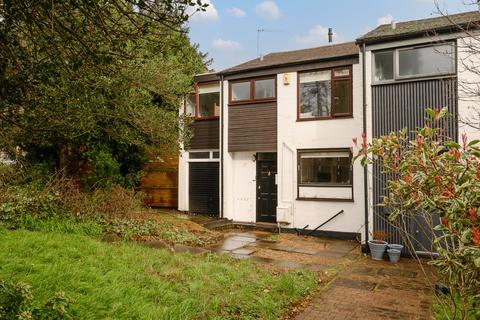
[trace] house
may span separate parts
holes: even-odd
[[[466,126],[463,122],[477,116],[473,109],[479,110],[479,98],[478,85],[480,81],[478,70],[480,59],[478,47],[478,28],[480,21],[480,12],[474,11],[447,16],[382,25],[364,35],[357,40],[361,53],[361,58],[363,66],[366,114],[366,131],[368,140],[405,127],[412,129],[424,125],[425,108],[446,107],[453,116],[444,128],[447,135],[458,140],[463,132],[471,139],[480,138],[479,130]],[[368,168],[367,190],[368,200],[368,213],[366,219],[370,233],[379,232],[387,232],[389,242],[402,243],[400,234],[386,219],[387,213],[384,208],[376,206],[385,194],[386,176],[381,174],[379,165]],[[427,224],[420,216],[406,221],[404,226],[414,236],[412,243],[418,253],[432,252],[431,240],[427,232],[422,232]]]
[[[460,120],[471,116],[471,106],[479,104],[478,97],[471,95],[480,79],[466,66],[466,62],[475,65],[478,55],[471,55],[472,44],[476,44],[474,22],[480,22],[480,12],[468,12],[450,16],[381,25],[355,41],[302,50],[272,53],[216,73],[196,76],[196,90],[186,102],[182,111],[195,116],[194,135],[191,146],[182,152],[179,169],[179,209],[194,212],[209,212],[234,221],[252,223],[280,223],[284,228],[313,230],[315,234],[367,241],[374,232],[384,231],[389,234],[389,241],[402,242],[398,233],[385,219],[387,213],[377,206],[385,192],[386,178],[377,166],[364,168],[358,163],[352,164],[352,138],[365,133],[368,140],[404,127],[414,128],[423,125],[425,107],[447,107],[453,116],[445,129],[447,134],[456,139],[465,131],[473,139],[479,132],[462,125]],[[428,251],[429,240],[418,234],[418,251]],[[413,234],[422,227],[422,221],[407,221]],[[461,98],[470,93],[468,102]]]
[[[179,175],[178,210],[196,213],[218,215],[220,214],[220,101],[220,87],[219,76],[215,73],[206,73],[195,76],[194,91],[183,101],[180,113],[193,117],[191,127],[193,134],[189,146],[184,146],[179,158]]]

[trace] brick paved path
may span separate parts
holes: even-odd
[[[322,290],[317,296],[313,297],[308,307],[295,318],[298,319],[326,319],[331,320],[342,319],[430,319],[432,294],[431,287],[420,268],[417,261],[410,259],[403,259],[397,264],[392,264],[387,261],[383,262],[373,261],[366,257],[361,257],[352,263],[339,273],[326,289]]]

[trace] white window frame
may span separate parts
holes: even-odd
[[[301,163],[301,155],[307,153],[333,153],[331,154],[340,153],[344,153],[349,155],[349,159],[351,160],[353,156],[351,150],[348,148],[317,148],[313,149],[297,149],[297,200],[316,201],[337,201],[354,202],[354,168],[352,162],[350,166],[350,184],[320,183],[301,183],[301,171],[302,170]],[[310,191],[317,195],[307,195],[304,193],[309,193]]]
[[[219,150],[205,150],[197,149],[195,150],[189,150],[188,153],[188,162],[219,162],[219,156],[218,158],[214,158],[213,155],[214,152],[219,152]],[[198,153],[196,152],[201,153],[207,152],[209,153],[209,157],[208,158],[198,159],[191,159],[190,157],[190,153]]]

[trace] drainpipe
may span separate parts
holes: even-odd
[[[367,112],[366,111],[367,105],[366,92],[367,94],[366,85],[366,49],[365,42],[363,42],[362,47],[362,73],[363,103],[363,131],[366,137],[367,133],[367,122],[366,116]],[[364,168],[364,205],[365,227],[365,250],[368,250],[368,242],[369,238],[368,229],[369,222],[368,197],[368,176],[367,165]]]
[[[220,136],[220,201],[220,218],[224,218],[224,172],[223,163],[224,155],[223,157],[224,141],[224,95],[223,74],[220,74],[220,81],[221,90],[220,97],[221,95],[220,105],[220,131],[221,129]]]

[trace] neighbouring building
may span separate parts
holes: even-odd
[[[445,127],[445,133],[456,140],[465,132],[469,139],[480,138],[480,131],[461,123],[474,119],[474,108],[480,113],[480,106],[478,86],[480,82],[479,71],[480,56],[479,35],[480,12],[474,11],[447,16],[382,25],[357,39],[364,63],[366,102],[366,128],[368,140],[404,128],[414,129],[424,125],[426,108],[441,108],[446,107],[453,116]],[[400,234],[387,220],[388,212],[382,207],[377,206],[385,193],[387,177],[381,174],[379,165],[374,165],[368,169],[368,215],[366,219],[370,233],[379,232],[387,232],[389,242],[402,243]],[[420,216],[404,221],[404,227],[413,235],[412,244],[418,253],[432,252],[431,237],[424,230],[431,227]]]
[[[191,126],[193,134],[189,146],[185,146],[180,155],[179,164],[179,177],[178,210],[196,213],[216,215],[220,214],[220,98],[220,83],[217,73],[207,73],[195,76],[194,91],[182,103],[181,113],[194,117]]]
[[[386,220],[387,213],[377,206],[385,192],[386,180],[377,166],[362,168],[359,163],[352,164],[352,139],[365,132],[368,140],[405,127],[413,129],[424,124],[425,108],[447,107],[453,116],[444,130],[455,140],[465,131],[470,138],[479,137],[479,132],[462,125],[460,120],[472,116],[472,107],[479,107],[478,95],[473,94],[480,79],[468,66],[478,66],[478,52],[472,53],[472,48],[480,48],[475,36],[480,13],[476,11],[443,17],[381,25],[355,41],[302,50],[272,53],[216,73],[197,75],[195,89],[183,104],[181,112],[194,116],[193,139],[180,156],[178,209],[198,213],[210,213],[234,221],[252,223],[281,223],[283,228],[313,230],[322,225],[315,233],[334,237],[360,239],[364,243],[374,232],[387,231],[392,242],[401,242],[399,235]],[[428,251],[429,240],[417,234],[416,251]],[[422,227],[423,222],[413,219],[407,223],[413,234]]]

